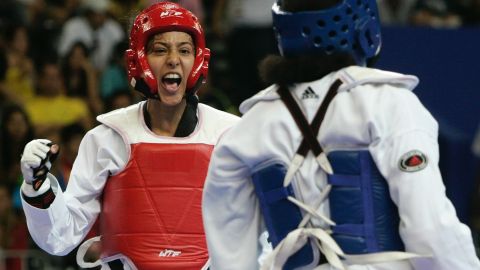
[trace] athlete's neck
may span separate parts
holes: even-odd
[[[186,106],[186,101],[184,98],[178,105],[174,106],[166,106],[159,101],[160,100],[149,99],[146,105],[150,123],[149,127],[151,131],[158,135],[165,136],[174,136],[184,111]]]

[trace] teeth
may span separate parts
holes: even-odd
[[[172,73],[170,73],[166,75],[165,74],[164,79],[179,79],[181,78],[180,75]]]
[[[182,78],[179,74],[175,73],[168,73],[162,78],[162,82],[166,84],[168,86],[172,86],[173,88],[174,84],[176,86],[180,85]]]

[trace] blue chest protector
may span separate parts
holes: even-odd
[[[328,198],[330,207],[331,219],[337,224],[331,228],[333,232],[332,236],[346,254],[364,254],[385,251],[403,251],[404,247],[398,232],[399,218],[396,206],[391,201],[386,181],[379,172],[368,151],[334,151],[327,156],[335,173],[328,176],[328,182],[333,186]],[[269,239],[275,247],[290,232],[296,229],[303,218],[303,214],[299,207],[287,200],[287,196],[295,196],[292,186],[282,187],[287,168],[280,164],[276,163],[253,173],[252,178],[269,235]],[[311,264],[314,259],[313,245],[309,241],[304,247],[288,259],[284,269],[292,269]]]
[[[338,151],[330,153],[328,157],[335,173],[328,176],[328,182],[333,186],[329,197],[331,217],[337,225],[333,227],[333,237],[342,248],[345,253],[356,254],[362,254],[386,251],[404,251],[403,243],[398,232],[400,221],[397,208],[391,200],[387,182],[379,172],[368,151]]]
[[[300,223],[303,217],[299,207],[287,200],[288,195],[294,197],[294,192],[292,186],[283,187],[283,183],[286,172],[286,168],[280,164],[277,163],[253,173],[252,178],[256,194],[259,200],[260,206],[269,235],[269,240],[275,248],[288,233],[296,229]],[[310,264],[314,259],[314,253],[312,244],[309,242],[286,261],[284,269],[293,269],[297,267]]]
[[[328,154],[327,158],[334,173],[328,174],[328,182],[332,187],[328,196],[331,219],[337,224],[331,228],[333,238],[344,252],[348,254],[364,254],[385,251],[403,251],[404,247],[398,232],[399,218],[397,209],[391,200],[387,183],[380,173],[368,151],[335,151]],[[303,218],[304,212],[295,204],[288,199],[289,196],[298,198],[291,184],[286,187],[283,186],[286,170],[284,164],[276,163],[259,169],[252,174],[252,179],[269,235],[270,240],[275,248],[291,231],[297,229]],[[293,117],[304,137],[296,153],[304,158],[310,150],[317,158],[324,152],[316,137],[328,107],[342,82],[338,80],[332,84],[310,125],[307,121],[287,87],[279,86],[278,93]],[[298,267],[317,264],[316,258],[317,248],[313,241],[308,241],[305,245],[287,260],[284,269],[294,269]]]

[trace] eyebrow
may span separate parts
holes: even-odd
[[[158,41],[153,40],[152,43],[152,45],[156,44],[160,44],[166,47],[170,47],[171,45],[172,44],[168,42]],[[173,45],[179,46],[188,45],[194,46],[193,43],[194,42],[188,41],[181,41],[183,42],[178,42]]]
[[[168,48],[172,47],[171,46],[171,44],[167,42],[165,42],[158,40],[156,42],[154,38],[151,42],[147,43],[145,48],[147,52],[152,50],[154,48],[155,44],[159,44]],[[186,45],[190,45],[194,50],[195,48],[193,42],[189,41],[184,41],[173,44],[178,47],[179,47]]]

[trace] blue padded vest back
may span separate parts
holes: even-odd
[[[333,168],[334,174],[328,176],[328,180],[332,187],[329,198],[331,218],[337,225],[333,227],[333,237],[346,254],[362,254],[386,251],[404,251],[404,246],[398,233],[399,225],[399,217],[397,209],[390,197],[387,182],[380,173],[368,151],[337,151],[329,153],[328,158]]]

